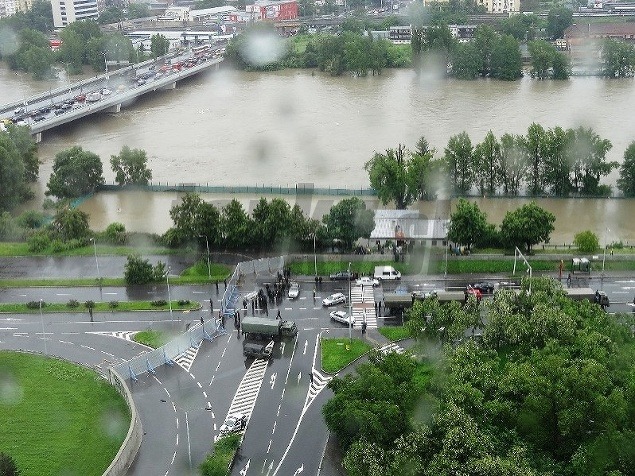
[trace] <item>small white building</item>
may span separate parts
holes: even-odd
[[[409,242],[414,241],[429,242],[433,246],[444,246],[447,241],[447,229],[449,225],[449,220],[445,219],[430,219],[425,217],[421,217],[419,212],[415,210],[376,210],[374,219],[375,227],[371,233],[370,237],[371,241],[379,241],[388,240],[400,242]]]
[[[98,0],[51,0],[54,28],[62,28],[75,21],[82,20],[97,20],[99,13]]]

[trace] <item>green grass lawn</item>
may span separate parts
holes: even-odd
[[[408,338],[409,334],[407,330],[404,326],[400,326],[392,327],[385,326],[383,327],[379,327],[378,330],[382,335],[391,341],[396,341]]]
[[[330,373],[335,373],[342,369],[361,356],[368,352],[372,348],[369,344],[362,340],[354,338],[351,342],[348,338],[323,338],[321,341],[321,362],[323,370]]]
[[[169,310],[170,307],[168,303],[157,306],[152,304],[152,301],[121,301],[123,302],[112,301],[114,302],[96,302],[93,310],[94,312],[135,311],[144,311],[148,310],[161,311]],[[87,313],[88,309],[83,302],[76,307],[72,307],[65,303],[43,303],[42,312],[78,312]],[[13,313],[40,313],[39,306],[34,308],[29,308],[26,303],[0,303],[0,312]],[[188,311],[200,309],[200,302],[192,302],[180,304],[178,300],[172,300],[172,311]]]
[[[184,284],[195,283],[220,282],[230,277],[233,267],[224,264],[210,263],[209,272],[208,271],[207,260],[201,260],[194,265],[184,270],[178,278],[174,278],[174,283]]]
[[[0,351],[0,450],[12,456],[16,462],[22,476],[101,475],[112,461],[128,431],[130,420],[129,410],[123,399],[111,385],[91,370],[66,362],[29,354]]]
[[[92,244],[79,248],[55,252],[51,249],[47,249],[36,253],[29,251],[27,242],[0,242],[0,256],[47,256],[51,255],[58,256],[93,256],[95,251]],[[181,253],[192,252],[191,249],[184,250],[155,246],[138,247],[109,245],[97,243],[97,255],[113,255],[126,256],[131,254],[152,255],[165,255]]]
[[[146,345],[155,349],[160,347],[166,344],[171,338],[171,336],[165,332],[154,330],[149,329],[149,330],[139,332],[134,335],[133,340],[138,343]]]

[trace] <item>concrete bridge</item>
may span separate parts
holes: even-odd
[[[117,113],[128,104],[132,104],[137,97],[158,90],[174,89],[177,81],[194,75],[211,68],[218,68],[223,60],[217,50],[210,50],[203,54],[190,52],[181,55],[173,54],[153,60],[127,67],[78,82],[72,85],[45,92],[21,101],[0,106],[0,118],[7,118],[19,125],[28,125],[37,142],[41,141],[45,131],[99,112]]]

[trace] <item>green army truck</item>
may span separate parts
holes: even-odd
[[[241,325],[242,331],[246,338],[267,338],[292,337],[297,334],[297,325],[292,321],[251,316],[246,316],[242,318]]]

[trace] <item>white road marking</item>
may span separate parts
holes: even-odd
[[[56,293],[57,296],[72,296],[72,294],[66,293]]]
[[[0,330],[15,330],[19,328],[11,327],[0,327]]]
[[[174,464],[175,458],[177,453],[175,452],[177,451],[174,451],[172,459],[171,464]]]
[[[94,351],[95,349],[89,346],[88,346],[81,344],[80,347],[87,349],[92,350]]]
[[[272,391],[274,387],[277,375],[277,373],[275,372],[271,375],[270,380],[270,384]]]
[[[207,400],[208,396],[207,398],[207,394],[204,390],[203,392],[204,398],[206,398]]]
[[[118,295],[118,293],[116,292],[105,292],[102,294],[107,295]]]
[[[196,382],[199,388],[203,388],[202,387],[201,383],[197,381],[198,382]]]
[[[308,344],[308,340],[305,340],[304,348],[303,351],[303,355],[306,355],[307,348]]]
[[[272,444],[272,440],[270,440],[266,453],[268,454],[270,450]],[[264,463],[263,466],[264,468]]]

